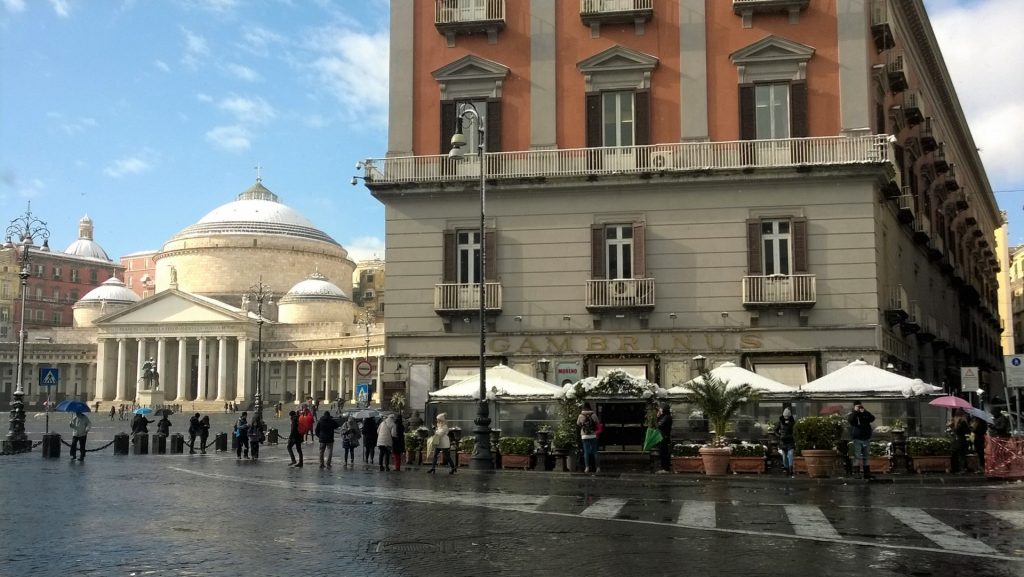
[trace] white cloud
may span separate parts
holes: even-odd
[[[213,101],[213,99],[210,95],[203,93],[197,93],[196,98],[198,101],[208,103]]]
[[[63,18],[66,18],[70,16],[70,6],[68,0],[50,0],[50,3],[54,10],[57,15]]]
[[[285,38],[275,32],[259,26],[245,27],[245,29],[240,47],[243,49],[255,55],[262,56],[268,56],[270,46],[275,45],[285,44]]]
[[[96,127],[98,124],[95,119],[88,117],[81,117],[74,121],[66,122],[61,125],[61,129],[68,135],[72,135],[80,133],[87,129]]]
[[[369,117],[381,126],[385,126],[387,121],[389,45],[387,32],[365,33],[334,27],[329,27],[316,31],[309,46],[318,55],[310,65],[317,82],[325,86],[342,105],[341,110],[350,120]]]
[[[187,0],[184,4],[188,8],[198,9],[221,14],[233,12],[239,5],[239,0]]]
[[[24,0],[2,0],[3,5],[7,11],[15,13],[24,11],[26,7]]]
[[[981,149],[987,172],[995,187],[1015,182],[1024,182],[1024,164],[1020,163],[1018,147],[1024,127],[1024,107],[1019,100],[1024,92],[1024,75],[1011,72],[1012,62],[1024,52],[1024,37],[1017,28],[1017,23],[1024,19],[1024,3],[1019,0],[982,0],[961,4],[945,0],[940,1],[930,0],[928,4],[930,18],[976,144]]]
[[[376,237],[369,236],[353,238],[350,242],[344,244],[349,254],[349,258],[356,262],[372,259],[384,259],[384,241]]]
[[[181,29],[185,37],[185,53],[182,58],[182,62],[187,66],[194,69],[198,67],[202,60],[210,55],[210,50],[206,39],[202,36],[192,32],[185,28]]]
[[[247,150],[251,147],[250,134],[243,126],[234,125],[232,126],[222,126],[213,128],[205,134],[206,140],[215,146],[229,152],[241,152]]]
[[[254,82],[262,80],[262,78],[256,71],[249,67],[238,64],[228,64],[226,68],[228,72],[237,78],[249,82]]]
[[[258,123],[263,123],[275,117],[276,113],[272,106],[261,97],[253,98],[249,98],[233,95],[221,100],[218,107],[234,115],[239,122]]]
[[[161,60],[154,61],[154,66],[160,70],[164,72],[170,72],[170,68],[168,64]]]
[[[150,161],[143,157],[143,155],[138,155],[117,159],[103,170],[104,174],[113,178],[121,178],[128,175],[140,174],[148,171],[152,169],[152,165]]]

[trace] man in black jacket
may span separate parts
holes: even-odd
[[[871,474],[868,460],[872,430],[871,424],[875,419],[874,415],[867,411],[860,401],[854,401],[853,410],[847,418],[850,425],[850,432],[854,447],[854,458],[860,458],[862,464],[863,478],[867,480],[875,479]]]
[[[303,455],[302,450],[303,436],[299,429],[299,419],[296,411],[290,411],[289,414],[291,425],[287,446],[288,453],[291,459],[289,466],[299,467],[303,467]],[[297,463],[293,451],[293,447],[298,453],[298,460]]]

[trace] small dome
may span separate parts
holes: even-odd
[[[79,302],[90,301],[104,301],[110,303],[134,303],[142,300],[136,293],[126,287],[124,283],[116,277],[112,277],[99,286],[87,293]]]
[[[68,246],[63,253],[79,257],[100,260],[107,262],[111,262],[111,260],[103,248],[93,240],[93,222],[88,215],[84,215],[79,222],[79,238]]]
[[[306,280],[301,281],[291,288],[281,300],[285,302],[297,299],[315,298],[320,299],[335,299],[350,300],[349,296],[344,293],[339,287],[329,281],[320,272],[315,272],[309,276]]]

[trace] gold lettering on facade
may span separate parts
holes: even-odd
[[[491,338],[488,342],[491,351],[496,352],[507,352],[510,347],[508,339],[504,338]]]
[[[569,337],[564,337],[560,342],[551,337],[547,337],[547,352],[552,353],[566,353],[571,352],[571,342]]]
[[[686,351],[690,351],[691,350],[689,338],[689,335],[674,335],[672,349],[677,350],[682,349]]]
[[[652,334],[652,350],[657,352],[661,352],[660,341],[660,335],[656,334]]]
[[[601,336],[587,336],[586,339],[587,343],[586,348],[587,351],[605,351],[607,347],[606,341],[605,337]]]
[[[531,339],[528,337],[524,338],[520,346],[516,352],[519,353],[536,353],[540,350],[533,344]]]
[[[760,335],[748,334],[742,334],[740,340],[741,349],[758,349],[763,348],[763,342]]]
[[[621,352],[636,351],[637,339],[635,336],[623,336],[619,335],[619,346],[618,350]]]
[[[709,350],[724,350],[726,347],[726,340],[725,335],[721,334],[713,333],[705,333],[705,339],[706,343]],[[717,346],[714,341],[716,336],[718,337],[718,341]]]

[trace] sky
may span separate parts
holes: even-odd
[[[168,238],[255,183],[258,170],[265,186],[348,249],[354,260],[385,256],[383,208],[362,185],[350,186],[357,159],[384,156],[386,151],[388,59],[388,0],[0,0],[0,225],[22,215],[31,201],[33,215],[49,224],[51,248],[62,251],[77,238],[77,221],[88,213],[95,225],[95,239],[114,260],[129,253],[159,249]],[[1024,77],[1018,70],[1024,54],[1024,36],[1016,28],[1024,19],[1024,0],[926,0],[930,18],[1000,207],[1010,213],[1010,244],[1024,244],[1024,162],[1020,162],[1024,125]]]

